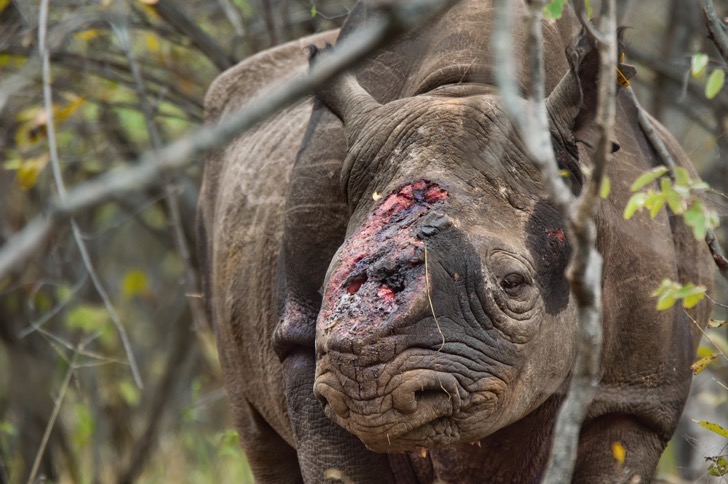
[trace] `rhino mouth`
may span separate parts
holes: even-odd
[[[326,415],[332,420],[360,439],[371,451],[382,452],[410,451],[419,448],[435,448],[444,447],[465,440],[477,440],[483,436],[471,430],[482,431],[482,425],[473,426],[469,421],[475,416],[482,422],[496,411],[498,398],[497,391],[478,392],[476,396],[469,393],[459,383],[455,375],[428,369],[416,369],[402,372],[392,377],[381,395],[375,398],[364,398],[363,388],[334,371],[325,372],[316,379],[314,393],[322,404]]]

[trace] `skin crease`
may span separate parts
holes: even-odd
[[[576,314],[562,273],[570,252],[560,216],[546,198],[540,177],[498,104],[489,49],[491,1],[466,0],[399,40],[358,68],[352,82],[321,88],[318,102],[303,101],[257,127],[207,159],[198,212],[198,249],[203,266],[205,302],[216,333],[225,384],[241,441],[258,482],[323,482],[326,475],[343,475],[355,482],[537,482],[546,464],[555,414],[564,394],[572,361]],[[632,180],[656,163],[651,147],[641,134],[634,110],[618,95],[615,141],[620,147],[607,171],[612,186],[609,198],[599,203],[597,245],[604,258],[604,346],[600,387],[582,431],[574,482],[624,482],[637,477],[647,482],[677,422],[690,384],[689,366],[700,332],[690,319],[706,324],[710,308],[707,301],[688,311],[655,312],[651,291],[662,277],[712,286],[712,265],[707,252],[678,217],[638,215],[628,222],[621,217]],[[579,167],[589,167],[595,132],[584,100],[595,86],[589,72],[571,72],[565,53],[577,33],[577,23],[568,10],[560,22],[545,24],[546,85],[556,153],[578,187]],[[305,45],[332,43],[337,33],[325,33],[261,53],[218,77],[207,96],[206,110],[210,123],[306,69]],[[365,1],[356,5],[340,36],[346,38],[371,19],[376,6]],[[676,160],[694,173],[683,151],[662,128],[657,128]],[[610,450],[616,440],[626,448],[625,462],[617,466]],[[520,19],[513,42],[517,52],[526,52]],[[523,56],[515,60],[525,82],[528,69]]]

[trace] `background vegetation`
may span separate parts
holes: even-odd
[[[193,222],[201,169],[201,162],[167,180],[165,188],[141,191],[76,216],[80,238],[109,300],[105,302],[88,273],[69,223],[55,232],[39,255],[0,282],[0,482],[25,482],[37,461],[38,475],[55,482],[248,482],[251,478],[230,422],[211,331],[197,307],[196,269]],[[140,156],[179,138],[203,120],[202,104],[206,88],[219,72],[261,49],[304,35],[339,26],[354,0],[187,0],[58,0],[49,8],[47,45],[50,52],[54,125],[61,174],[68,188],[100,174],[137,163]],[[727,67],[707,36],[698,3],[675,0],[621,1],[622,24],[628,26],[628,61],[639,68],[635,88],[644,106],[673,132],[712,187],[711,201],[724,222],[728,170],[720,155],[728,156],[728,88],[709,100],[704,91],[710,73]],[[45,209],[60,192],[52,171],[43,94],[42,63],[39,56],[40,9],[38,2],[0,0],[0,245]],[[690,418],[728,424],[726,409],[728,366],[725,356],[697,377],[687,414],[661,466],[661,474],[672,480],[705,478],[708,466],[703,458],[726,455],[726,440],[694,424]],[[725,329],[712,329],[704,351],[728,353]],[[706,76],[690,76],[691,59],[698,51],[707,54]],[[720,285],[715,297],[720,304],[728,302],[726,288]],[[143,387],[136,380],[129,362],[135,361]],[[726,320],[724,307],[717,307],[715,320]],[[130,348],[125,347],[119,324],[125,329]],[[728,16],[726,4],[716,5]],[[718,230],[726,247],[726,232]]]

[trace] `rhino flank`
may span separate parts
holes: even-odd
[[[493,1],[463,0],[318,92],[318,101],[302,100],[208,157],[198,212],[198,244],[206,305],[216,333],[220,360],[236,426],[257,482],[324,482],[327,477],[358,482],[536,482],[544,472],[556,413],[566,391],[575,351],[577,314],[564,273],[571,252],[562,218],[546,196],[542,179],[502,108],[493,80],[495,67],[489,43],[493,19]],[[660,162],[638,127],[636,113],[624,94],[618,94],[613,160],[607,170],[613,188],[597,212],[598,247],[604,258],[604,346],[600,387],[582,430],[574,482],[647,482],[675,428],[690,387],[690,364],[711,308],[706,301],[689,310],[656,311],[651,293],[662,278],[712,285],[712,262],[704,244],[696,242],[680,217],[639,214],[627,222],[621,217],[633,179]],[[597,83],[595,53],[576,50],[578,23],[568,10],[559,22],[544,24],[546,84],[553,145],[562,169],[569,171],[572,190],[577,194],[592,157],[594,95]],[[216,121],[307,69],[306,47],[344,39],[376,17],[376,1],[358,3],[340,32],[321,33],[262,52],[220,75],[205,99],[208,122]],[[520,6],[514,43],[523,88],[527,85],[525,7]],[[660,125],[657,130],[678,163],[696,176],[684,152]],[[619,441],[627,451],[623,464],[616,463],[610,446]]]

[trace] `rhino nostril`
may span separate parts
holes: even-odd
[[[335,414],[340,418],[345,419],[349,417],[349,408],[345,401],[345,396],[339,391],[335,389],[328,384],[323,382],[321,383],[316,383],[314,387],[314,395],[317,398],[328,415],[329,411]]]
[[[434,404],[440,402],[444,398],[450,400],[450,395],[441,388],[435,389],[429,389],[419,390],[415,392],[415,399],[418,405],[425,404]]]
[[[433,419],[452,415],[460,409],[461,402],[457,387],[457,383],[452,376],[435,374],[426,370],[416,370],[412,372],[408,372],[406,381],[395,388],[392,394],[394,408],[404,414],[416,414],[422,417],[428,416]]]
[[[346,284],[346,289],[349,294],[354,294],[359,291],[362,285],[366,283],[368,278],[366,274],[361,274],[349,280]]]

